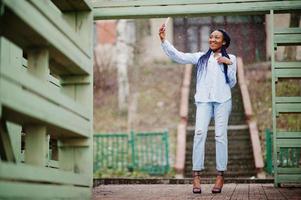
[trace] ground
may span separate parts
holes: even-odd
[[[212,194],[211,189],[214,184],[202,184],[202,194],[192,194],[192,186],[189,184],[180,184],[176,185],[162,184],[145,184],[137,185],[139,184],[121,185],[101,185],[93,189],[93,199],[96,200],[156,200],[191,200],[196,199],[203,200],[214,200],[218,199],[237,200],[277,200],[287,199],[290,200],[297,200],[301,199],[301,188],[276,188],[271,184],[240,184],[230,183],[224,185],[223,189],[221,194]]]

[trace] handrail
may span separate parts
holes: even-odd
[[[185,165],[186,135],[186,131],[188,119],[189,103],[190,84],[191,80],[192,65],[191,64],[187,64],[186,66],[185,64],[185,69],[181,92],[180,112],[179,113],[180,117],[180,121],[178,125],[177,132],[177,147],[176,156],[175,169],[178,177],[183,177],[184,169]]]
[[[253,117],[253,113],[249,94],[246,82],[245,83],[245,78],[243,68],[243,62],[242,60],[239,56],[237,59],[237,66],[238,84],[239,84],[242,96],[243,104],[245,112],[245,116],[249,127],[250,135],[252,146],[255,165],[257,172],[257,177],[263,178],[264,175],[263,172],[264,165],[259,136],[256,120]]]

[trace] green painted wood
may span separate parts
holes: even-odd
[[[279,104],[277,102],[275,108],[278,114],[279,113],[300,113],[301,111],[301,103],[283,103]]]
[[[238,4],[237,2],[222,3],[218,3],[214,4],[210,3],[205,4],[188,3],[184,0],[181,1],[175,1],[178,3],[174,5],[168,5],[172,1],[167,1],[167,3],[161,2],[161,4],[158,4],[158,0],[156,5],[142,5],[150,1],[138,1],[138,3],[133,3],[137,5],[133,5],[121,7],[119,7],[117,1],[113,7],[100,7],[101,3],[98,4],[97,1],[93,2],[93,8],[94,19],[103,19],[126,18],[151,18],[173,16],[193,16],[224,15],[243,14],[247,13],[258,14],[267,14],[269,10],[284,11],[301,10],[301,1],[262,1],[256,2],[244,1]],[[130,2],[128,1],[119,4],[126,4]]]
[[[279,176],[277,178],[279,183],[287,183],[291,182],[293,183],[298,182],[298,184],[301,180],[301,175],[299,174],[288,174],[282,175],[284,174],[279,174]]]
[[[77,174],[70,172],[57,169],[50,168],[44,167],[31,166],[23,163],[15,164],[3,162],[0,166],[0,178],[3,180],[13,180],[30,181],[39,183],[40,182],[54,183],[59,184],[63,184],[83,186],[88,186],[90,185],[90,181],[89,177],[85,174]]]
[[[43,125],[37,125],[28,123],[30,124],[24,124],[25,138],[25,163],[32,165],[44,167],[48,158],[49,146],[49,142],[47,134],[47,127]],[[49,53],[48,49],[44,48],[35,48],[28,50],[28,72],[30,73],[38,79],[43,83],[48,83],[48,77],[50,73],[49,66]],[[14,68],[14,66],[10,66],[10,68]],[[20,68],[22,66],[16,66]],[[2,70],[5,71],[5,68]]]
[[[55,86],[55,88],[60,88],[61,86],[60,80],[59,79],[54,77],[53,75],[49,74],[48,79],[48,80],[51,84]],[[23,58],[22,59],[22,64],[23,68],[21,68],[23,73],[28,71],[27,70],[28,63],[27,59]],[[5,40],[7,39],[3,38],[1,39]],[[10,44],[12,44],[11,42]],[[17,49],[19,49],[18,47]],[[21,52],[22,54],[22,51]]]
[[[277,45],[277,46],[284,45],[300,45],[301,43],[301,37],[300,33],[297,33],[293,34],[275,34],[274,39],[274,43],[278,44]]]
[[[82,44],[85,44],[85,48],[89,51],[86,52],[88,53],[92,56],[89,57],[92,57],[93,53],[93,51],[92,53],[93,48],[89,48],[92,46],[92,42],[91,38],[93,38],[92,31],[93,29],[89,28],[92,26],[93,18],[93,16],[91,12],[74,12],[68,11],[70,12],[64,12],[63,15],[64,19],[67,21],[76,32],[77,34],[80,38]]]
[[[67,96],[60,90],[59,91],[57,87],[51,87],[54,85],[44,81],[43,82],[34,76],[27,72],[30,72],[28,71],[23,71],[23,73],[16,68],[21,66],[13,66],[9,65],[11,66],[5,66],[1,69],[0,73],[5,77],[8,79],[12,80],[17,84],[21,85],[29,90],[30,90],[34,92],[44,98],[54,103],[67,110],[72,112],[86,120],[89,120],[89,115],[87,109],[81,105],[82,104],[76,102],[71,98]]]
[[[1,153],[0,172],[0,199],[91,199],[93,157],[92,144],[93,116],[93,71],[92,48],[93,16],[91,10],[81,6],[89,6],[90,2],[85,0],[70,1],[69,5],[62,5],[68,1],[57,2],[32,0],[23,1],[11,0],[4,0],[0,2],[5,6],[5,12],[1,12],[0,37],[0,104],[1,118],[22,125],[25,133],[25,154],[20,154],[25,164],[21,163],[5,162]],[[57,160],[49,160],[49,133],[52,141],[59,141],[59,156],[55,156]],[[17,138],[10,137],[16,146],[9,149],[20,151],[21,140],[20,133]],[[73,4],[76,5],[70,11],[68,7]],[[23,58],[23,54],[27,59]]]
[[[293,138],[300,139],[301,137],[301,132],[277,132],[277,138]]]
[[[43,199],[61,199],[90,200],[91,198],[91,188],[85,187],[77,187],[60,185],[40,184],[28,183],[8,182],[0,181],[0,197],[7,199],[36,199],[34,200]]]
[[[301,138],[277,138],[276,142],[276,146],[279,147],[299,147],[300,149],[301,145]]]
[[[281,96],[277,96],[276,98],[275,96],[275,102],[278,103],[301,103],[301,97],[299,96],[283,97],[285,96],[279,97]]]
[[[275,69],[275,74],[276,78],[300,78],[301,76],[301,68],[297,69],[293,68],[294,69]]]
[[[84,54],[90,58],[92,55],[88,52],[90,52],[89,46],[77,32],[77,29],[74,29],[63,17],[61,12],[57,12],[55,9],[51,9],[51,8],[50,4],[53,2],[49,1],[31,0],[30,1],[30,2],[48,18],[50,22],[51,22],[69,39],[76,45],[76,47],[80,49]]]
[[[283,174],[281,173],[286,174],[301,174],[301,168],[294,168],[288,167],[290,168],[285,168],[279,167],[278,170],[279,174]]]
[[[292,27],[288,28],[278,28],[274,30],[274,34],[297,34],[299,33],[300,35],[301,31],[301,28],[297,27]]]
[[[301,68],[301,62],[275,62],[275,66],[273,66],[277,69],[278,68]]]
[[[59,0],[51,0],[60,10],[65,12],[66,11],[92,11],[92,6],[90,2],[91,1],[85,0],[63,0],[65,1]]]
[[[48,144],[47,131],[45,126],[33,125],[25,125],[24,129],[26,134],[25,137],[25,163],[32,165],[39,166],[44,166],[46,165],[46,161],[48,157],[48,148],[49,148]]]
[[[272,83],[272,131],[273,133],[277,133],[276,128],[277,130],[276,119],[277,115],[276,108],[276,100],[275,102],[276,94],[276,87],[275,83],[277,79],[275,74],[275,67],[274,69],[275,63],[275,57],[274,29],[274,10],[270,10],[270,28],[269,26],[270,32],[270,43],[271,55],[271,59]],[[274,176],[274,186],[277,187],[279,186],[279,182],[278,165],[278,157],[277,150],[279,149],[277,146],[277,134],[273,134],[273,156]]]
[[[123,7],[144,6],[163,6],[161,5],[167,6],[180,5],[184,5],[213,4],[220,3],[218,4],[233,3],[237,3],[254,2],[258,2],[263,1],[261,2],[274,1],[272,0],[200,0],[171,0],[151,0],[153,1],[137,0],[118,1],[102,0],[98,0],[93,2],[93,6],[94,8],[101,7]]]
[[[46,46],[51,45],[50,52],[50,58],[54,60],[61,69],[64,74],[72,73],[75,74],[92,74],[92,68],[88,67],[92,65],[92,60],[77,47],[57,26],[37,9],[27,1],[9,0],[4,0],[5,5],[15,14],[4,16],[3,24],[7,28],[3,30],[3,34],[17,44],[23,49],[26,49],[33,44],[40,46]],[[18,26],[14,25],[18,23]],[[13,34],[17,32],[19,34]],[[33,35],[30,37],[27,35]]]
[[[7,125],[5,121],[4,120],[0,120],[0,153],[1,159],[5,161],[16,162],[16,158],[14,153],[13,144],[12,138],[10,136],[7,129]]]
[[[22,127],[18,125],[11,122],[6,122],[7,130],[9,137],[10,137],[12,149],[14,156],[16,162],[19,163],[21,162],[21,135]]]
[[[92,130],[91,121],[87,121],[71,112],[66,110],[55,104],[43,98],[42,98],[27,90],[22,89],[20,86],[10,82],[5,79],[1,78],[0,80],[1,84],[0,93],[1,93],[0,100],[2,105],[10,109],[6,114],[7,118],[8,119],[19,124],[34,123],[42,122],[46,124],[52,134],[62,137],[72,136],[75,137],[90,137]],[[30,101],[24,101],[24,99],[30,99]]]

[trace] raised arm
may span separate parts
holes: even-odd
[[[161,44],[161,46],[166,55],[171,59],[176,62],[182,64],[197,64],[198,60],[202,54],[201,52],[191,53],[184,53],[180,51],[177,50],[170,42],[165,39]]]
[[[170,42],[165,39],[166,37],[166,28],[164,23],[160,28],[159,31],[159,35],[161,42],[161,46],[166,55],[171,59],[176,62],[182,64],[197,64],[198,60],[203,53],[199,52],[193,53],[184,53],[180,51],[177,50]]]

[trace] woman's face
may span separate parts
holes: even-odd
[[[223,35],[220,31],[216,30],[212,32],[209,37],[209,46],[212,51],[215,51],[220,49],[225,42],[223,40]]]

